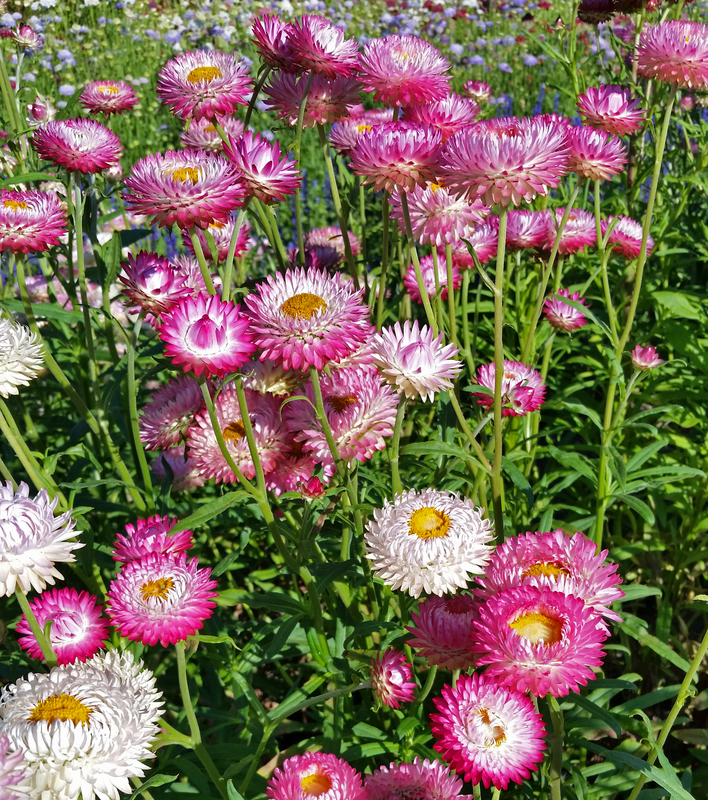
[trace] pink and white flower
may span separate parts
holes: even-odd
[[[643,232],[642,225],[631,218],[620,215],[616,217],[609,217],[602,222],[602,233],[604,237],[610,225],[616,220],[609,235],[608,246],[614,248],[622,255],[632,260],[640,255]],[[654,239],[649,235],[647,239],[646,255],[650,255],[654,246]]]
[[[698,89],[708,87],[708,25],[699,22],[682,20],[669,20],[653,25],[645,26],[641,34],[637,49],[638,63],[638,74],[646,78],[655,78],[663,82],[686,88]]]
[[[578,99],[578,108],[586,124],[611,134],[622,136],[634,133],[641,128],[645,118],[645,113],[640,107],[640,101],[631,98],[630,91],[617,85],[601,85],[588,88]]]
[[[22,191],[3,189],[0,199],[0,252],[9,251],[15,253],[43,252],[60,243],[62,237],[67,231],[66,211],[60,199],[55,193],[32,190]]]
[[[125,535],[116,533],[116,541],[112,556],[115,561],[126,563],[139,560],[150,553],[177,554],[185,552],[193,546],[192,530],[184,530],[171,534],[178,520],[167,516],[162,517],[158,515],[143,519],[138,519],[135,524],[129,523],[125,525]]]
[[[206,235],[207,231],[214,240],[213,244],[216,248],[218,262],[225,262],[227,257],[237,219],[232,216],[226,223],[216,222],[204,230],[198,228],[194,229],[205,259],[209,263],[213,263],[211,251]],[[233,257],[238,258],[242,256],[252,248],[253,242],[250,237],[252,229],[249,221],[243,218],[237,237]],[[187,231],[182,230],[182,242],[193,257],[195,255],[193,242]]]
[[[115,81],[99,80],[88,83],[79,98],[79,102],[85,110],[91,113],[102,113],[106,116],[113,114],[121,114],[125,111],[130,111],[138,104],[139,99],[131,85],[121,80]]]
[[[473,269],[475,265],[474,260],[469,252],[466,242],[473,247],[479,263],[484,264],[495,258],[498,249],[499,227],[498,216],[492,215],[483,223],[476,225],[474,229],[463,237],[464,241],[458,244],[453,250],[453,259],[460,269]]]
[[[405,655],[393,649],[388,649],[379,653],[371,661],[371,679],[372,689],[378,698],[383,704],[393,708],[400,708],[400,703],[411,702],[415,699],[415,691],[417,684],[411,680],[412,674],[410,666]]]
[[[595,217],[591,212],[582,209],[572,208],[569,213],[562,231],[558,247],[558,253],[563,254],[576,253],[588,246],[596,245],[597,241],[597,229]],[[549,251],[553,248],[566,208],[557,208],[552,211],[546,211],[547,229],[547,236],[543,247]]]
[[[319,797],[323,800],[369,800],[368,794],[363,787],[361,775],[345,761],[331,754],[319,752],[308,752],[286,759],[269,780],[266,790],[266,797],[270,800],[310,800],[314,797]]]
[[[166,258],[155,253],[140,251],[137,256],[129,253],[127,262],[121,261],[123,271],[118,280],[123,284],[122,293],[146,311],[156,315],[160,315],[174,308],[180,300],[193,294],[192,288],[186,284],[185,278],[175,271]]]
[[[447,141],[457,131],[473,123],[481,111],[479,105],[474,100],[452,93],[445,98],[422,105],[412,105],[405,108],[404,115],[405,120],[432,127],[441,132],[443,141]]]
[[[608,180],[624,171],[627,160],[627,150],[621,141],[612,135],[586,126],[570,127],[568,133],[570,148],[568,170],[593,181]]]
[[[488,103],[492,96],[493,92],[492,88],[486,81],[470,80],[463,85],[463,94],[471,98],[479,104]]]
[[[143,409],[139,421],[141,441],[150,449],[164,449],[180,445],[186,440],[189,429],[194,423],[195,418],[204,405],[203,396],[198,382],[191,375],[180,375],[154,392],[150,400]]]
[[[205,118],[190,120],[180,135],[180,140],[183,147],[189,149],[202,150],[214,153],[220,153],[224,151],[224,142],[216,127],[217,123],[227,135],[236,139],[243,135],[243,123],[235,117],[229,116],[220,116],[213,119]]]
[[[424,288],[430,298],[434,297],[437,291],[435,274],[436,270],[433,254],[420,259],[420,267]],[[447,271],[446,257],[444,251],[437,251],[437,282],[441,289],[440,295],[441,299],[447,298],[449,289]],[[418,303],[422,303],[422,297],[415,270],[414,264],[411,263],[403,279],[403,285],[410,296]],[[458,264],[453,258],[452,266],[453,289],[458,289],[462,282]]]
[[[387,122],[391,120],[391,112],[386,109],[378,109],[357,111],[355,106],[350,111],[350,116],[340,119],[332,126],[328,137],[331,144],[337,151],[343,154],[348,154],[354,147],[360,136],[371,130],[373,126]]]
[[[350,109],[359,102],[359,90],[357,82],[352,78],[340,77],[330,80],[320,75],[315,75],[306,99],[303,123],[304,128],[330,124],[348,116]],[[297,75],[282,73],[273,77],[264,89],[265,95],[270,99],[268,108],[276,110],[278,119],[284,120],[293,127],[297,124],[300,109],[308,82],[308,73]]]
[[[267,14],[260,16],[255,15],[252,27],[254,42],[264,63],[273,68],[286,72],[296,72],[300,69],[293,59],[293,51],[289,41],[292,24],[285,22],[276,15]]]
[[[204,485],[205,479],[200,473],[193,459],[188,456],[184,444],[158,452],[157,456],[151,465],[151,469],[162,485],[167,479],[167,469],[171,474],[171,489],[178,491],[189,491]]]
[[[524,416],[528,413],[538,410],[545,400],[546,387],[539,372],[520,362],[504,360],[504,374],[502,382],[502,415],[507,416]],[[473,396],[477,397],[479,404],[491,409],[494,403],[495,375],[495,364],[492,363],[479,367],[475,380],[477,384],[490,390],[491,394],[471,392]]]
[[[282,202],[287,195],[293,194],[299,189],[302,179],[301,173],[297,168],[296,162],[281,155],[279,142],[275,141],[272,145],[257,134],[247,131],[242,137],[229,137],[229,144],[224,147],[224,152],[227,157],[237,167],[248,197],[254,197],[266,203]]]
[[[66,119],[47,122],[36,129],[32,141],[33,146],[40,158],[73,172],[95,173],[114,165],[119,161],[123,153],[123,147],[117,135],[97,121],[86,119]]]
[[[304,241],[306,249],[315,251],[324,268],[328,269],[336,266],[344,260],[346,254],[342,230],[336,226],[328,226],[312,229],[305,234]],[[361,244],[358,237],[352,231],[348,231],[349,242],[353,256],[357,257],[361,252]]]
[[[541,211],[519,210],[509,210],[507,220],[506,247],[511,250],[521,250],[541,247],[546,241],[548,233],[548,222],[547,215]]]
[[[656,349],[650,346],[644,347],[636,345],[631,354],[631,359],[633,364],[636,369],[643,371],[655,368],[664,363],[662,359],[658,357]]]
[[[20,788],[27,774],[27,770],[23,749],[15,749],[11,751],[9,737],[4,732],[0,737],[0,792],[5,800],[19,800],[27,795],[26,788]]]
[[[365,787],[369,794],[369,800],[442,800],[456,800],[461,796],[462,782],[453,775],[439,761],[422,760],[417,755],[411,763],[391,763],[388,767],[381,766],[365,778]]]
[[[478,616],[479,601],[473,596],[468,594],[455,594],[442,597],[436,596],[428,597],[420,603],[417,613],[412,610],[411,617],[414,625],[405,628],[414,638],[408,640],[407,644],[418,651],[418,655],[425,658],[429,666],[437,666],[450,670],[466,670],[476,664],[475,650],[476,634],[473,622]]]
[[[545,317],[554,328],[568,332],[578,329],[587,324],[587,317],[576,308],[564,302],[562,298],[568,298],[583,305],[588,305],[577,291],[571,295],[568,289],[560,289],[555,293],[551,294],[544,302],[543,311]]]
[[[309,70],[330,80],[339,77],[349,77],[355,73],[359,64],[359,56],[358,45],[354,39],[346,39],[343,28],[333,24],[323,17],[304,14],[293,22],[288,32],[288,44],[291,50],[294,63],[302,70]]]

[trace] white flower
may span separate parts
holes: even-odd
[[[23,764],[24,758],[21,752],[13,752],[9,750],[10,742],[9,738],[3,734],[0,738],[0,799],[5,800],[19,800],[20,796],[26,797],[27,790],[18,788],[26,773],[26,769]]]
[[[27,386],[36,376],[42,368],[43,363],[42,348],[38,335],[30,331],[27,327],[20,325],[9,319],[0,319],[0,396],[6,398],[10,395],[18,394],[17,386]]]
[[[484,519],[472,502],[453,493],[426,489],[419,493],[411,490],[395,497],[393,506],[387,500],[383,508],[374,510],[374,520],[369,522],[365,536],[367,557],[372,563],[372,570],[388,585],[397,590],[406,591],[416,599],[422,593],[441,595],[465,588],[472,575],[481,573],[490,559],[492,548],[486,544],[492,539],[491,523]]]
[[[4,689],[0,698],[0,731],[9,737],[11,751],[22,753],[28,772],[22,785],[27,787],[31,800],[79,800],[118,800],[120,793],[131,793],[130,777],[143,777],[145,770],[142,760],[154,757],[149,747],[159,732],[157,722],[162,712],[153,674],[134,661],[131,652],[103,652],[86,662],[56,667],[48,674],[31,674]]]
[[[396,322],[393,328],[384,329],[374,337],[374,361],[379,368],[385,380],[409,399],[420,398],[424,400],[433,401],[436,392],[453,387],[453,380],[462,369],[462,363],[452,357],[459,352],[453,343],[442,347],[442,333],[434,339],[432,330],[424,325],[420,330],[416,320],[411,328],[410,321],[406,321],[402,330],[400,323]]]
[[[29,487],[22,481],[15,492],[10,482],[5,485],[0,484],[0,596],[13,594],[17,586],[26,594],[33,588],[39,592],[63,576],[53,565],[57,562],[70,562],[76,560],[72,551],[84,546],[81,542],[67,541],[77,534],[70,512],[54,517],[57,498],[51,501],[45,489],[41,490],[34,499],[29,499]]]

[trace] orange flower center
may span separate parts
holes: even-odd
[[[108,94],[115,95],[119,93],[119,88],[112,86],[100,86],[96,87],[98,92],[102,94]]]
[[[353,395],[348,396],[331,396],[327,398],[327,401],[336,413],[341,414],[348,407],[357,403],[357,398]]]
[[[546,647],[561,640],[563,621],[539,612],[531,612],[520,616],[509,624],[519,635],[534,644],[542,643]]]
[[[155,597],[162,601],[166,600],[169,592],[174,586],[174,580],[170,577],[161,577],[143,584],[140,589],[143,601],[147,602],[148,598]]]
[[[214,133],[216,132],[216,130],[215,126],[210,124],[205,127],[205,132]]]
[[[449,516],[444,512],[433,507],[424,507],[414,511],[409,520],[409,535],[415,535],[420,539],[427,539],[446,537],[451,523]]]
[[[222,434],[223,437],[226,442],[233,443],[243,438],[246,433],[242,420],[237,420],[230,423],[223,429]]]
[[[556,579],[560,576],[569,576],[570,572],[560,565],[550,562],[541,562],[531,566],[523,572],[523,577],[535,576],[536,577],[551,577]]]
[[[317,797],[329,791],[332,787],[331,781],[326,775],[318,774],[314,774],[304,777],[301,781],[301,787],[305,795],[310,796]]]
[[[27,209],[29,208],[28,204],[22,201],[10,200],[6,200],[2,202],[5,208],[10,208],[15,211],[22,209]]]
[[[480,718],[475,726],[477,734],[475,738],[478,743],[485,747],[498,747],[506,741],[506,736],[504,727],[500,720],[487,709],[483,707],[474,712]]]
[[[198,182],[200,175],[199,170],[194,167],[185,167],[173,170],[168,170],[166,174],[171,175],[175,181],[185,184],[189,181],[194,185]]]
[[[208,83],[217,78],[222,77],[222,72],[217,66],[203,66],[191,70],[187,77],[187,81],[193,84],[201,81]]]
[[[308,319],[321,312],[324,313],[327,309],[327,304],[320,296],[310,293],[301,293],[295,295],[284,302],[280,310],[289,317],[295,319],[304,318]]]
[[[64,693],[52,696],[41,701],[35,706],[27,721],[35,723],[42,721],[50,723],[56,721],[72,721],[76,727],[78,724],[89,725],[90,715],[93,709],[85,705],[73,695]]]

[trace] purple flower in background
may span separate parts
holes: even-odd
[[[454,55],[459,57],[463,54],[464,50],[463,46],[458,43],[452,43],[449,49]]]
[[[469,60],[470,65],[480,66],[484,65],[485,61],[483,57],[479,55],[473,55]]]
[[[75,92],[75,87],[69,83],[60,85],[58,90],[60,95],[65,96],[72,96]]]
[[[530,67],[535,66],[539,63],[539,59],[535,56],[531,54],[526,54],[523,59],[524,65]]]
[[[513,71],[511,67],[505,62],[500,62],[498,65],[498,69],[506,73],[510,73]]]
[[[181,31],[177,30],[172,30],[167,32],[164,36],[165,41],[169,44],[174,44],[178,42],[182,35]]]

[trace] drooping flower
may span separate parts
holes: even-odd
[[[450,78],[448,74],[449,63],[434,46],[425,40],[414,36],[390,36],[372,39],[364,48],[360,59],[359,78],[365,92],[374,92],[374,100],[388,106],[408,106],[414,104],[423,104],[440,100],[448,95]]]
[[[235,165],[238,169],[248,197],[254,197],[266,203],[282,202],[287,195],[293,194],[299,189],[302,179],[301,173],[297,168],[296,162],[286,157],[281,158],[280,144],[276,140],[272,145],[258,134],[248,131],[239,138],[230,136],[230,143],[224,147],[224,153]]]
[[[6,398],[19,393],[18,386],[28,386],[43,368],[43,347],[38,334],[34,333],[28,328],[10,319],[0,319],[0,397]]]
[[[0,595],[11,596],[17,588],[26,594],[32,589],[40,593],[48,584],[54,585],[56,578],[62,579],[62,574],[55,568],[55,563],[76,561],[73,551],[84,546],[81,542],[71,541],[78,533],[69,511],[55,517],[54,510],[58,502],[58,496],[50,501],[46,489],[41,489],[33,500],[29,496],[29,487],[22,481],[15,490],[9,481],[4,485],[0,484]]]
[[[369,795],[369,800],[456,800],[461,796],[462,782],[453,775],[439,761],[422,760],[417,755],[411,763],[392,763],[387,767],[382,765],[365,778],[365,787]]]
[[[104,642],[108,637],[108,621],[102,614],[102,609],[98,604],[97,598],[84,591],[78,593],[75,589],[63,588],[43,592],[29,604],[42,631],[51,622],[49,640],[56,655],[58,664],[69,664],[79,661],[83,662],[92,657],[104,646]],[[24,615],[16,625],[20,646],[27,651],[32,658],[44,660],[44,655]]]
[[[95,173],[112,166],[119,161],[123,153],[123,147],[117,135],[97,121],[86,119],[68,119],[47,122],[36,129],[32,140],[33,146],[40,158],[73,172]]]
[[[177,554],[185,552],[193,546],[192,530],[184,530],[173,534],[169,534],[178,522],[176,518],[171,519],[167,516],[162,517],[158,515],[143,519],[138,519],[135,524],[129,523],[125,525],[125,535],[116,533],[116,541],[112,556],[115,561],[126,563],[139,560],[149,553]]]
[[[0,737],[0,795],[6,800],[20,800],[20,797],[27,797],[27,787],[20,788],[27,773],[27,768],[24,762],[24,753],[19,750],[13,752],[10,748],[10,741],[7,734],[2,733]]]
[[[304,128],[330,124],[349,115],[349,110],[359,102],[359,94],[358,85],[353,78],[340,77],[330,80],[319,75],[315,75],[306,99],[303,121]],[[274,76],[266,86],[264,92],[270,99],[268,108],[276,110],[278,119],[286,120],[289,125],[295,126],[298,120],[300,109],[308,82],[308,74],[295,75],[286,73]]]
[[[629,90],[616,85],[602,85],[589,88],[579,96],[578,107],[585,123],[593,127],[615,135],[622,136],[634,133],[640,129],[645,118],[645,114],[641,109],[639,100],[631,99]]]
[[[369,131],[373,126],[387,122],[391,120],[391,112],[386,109],[375,109],[355,112],[355,108],[350,108],[350,116],[339,120],[332,126],[328,137],[331,144],[337,151],[343,154],[349,154],[357,142],[359,137]]]
[[[426,489],[419,493],[413,489],[395,496],[393,505],[386,500],[383,508],[374,510],[374,519],[369,521],[365,535],[365,547],[374,573],[395,590],[406,591],[416,599],[421,593],[441,595],[465,588],[473,575],[482,573],[491,556],[491,549],[487,543],[492,539],[491,526],[472,502],[453,493]]]
[[[553,328],[567,332],[575,330],[587,324],[587,317],[576,308],[564,302],[562,298],[568,298],[583,305],[588,305],[577,291],[571,295],[568,289],[560,289],[544,300],[543,311],[544,315]]]
[[[486,674],[476,674],[461,675],[455,687],[444,686],[441,697],[432,699],[439,713],[431,715],[433,736],[437,739],[434,747],[455,771],[474,784],[482,783],[488,788],[492,785],[499,789],[507,789],[510,782],[522,783],[543,759],[545,728],[542,719],[528,697],[505,688]]]
[[[239,105],[246,105],[251,85],[248,66],[244,61],[239,62],[234,54],[213,50],[199,50],[185,52],[168,61],[160,72],[157,82],[157,96],[164,104],[168,105],[174,114],[184,120],[193,118],[198,120],[204,117],[211,120],[220,116],[234,115]]]
[[[241,205],[245,190],[234,166],[225,159],[204,151],[184,150],[148,155],[138,160],[125,182],[126,192],[124,199],[128,208],[136,213],[151,217],[153,223],[161,227],[176,224],[182,228],[207,227],[215,222],[226,223],[235,209]]]
[[[420,259],[420,268],[424,286],[429,298],[435,297],[437,291],[435,275],[435,259],[432,254]],[[449,290],[445,252],[437,251],[437,268],[438,284],[441,288],[440,299],[447,298]],[[416,302],[422,303],[422,298],[414,266],[412,262],[403,279],[404,288]],[[453,258],[452,265],[453,289],[458,289],[462,281],[458,265]]]
[[[609,235],[608,246],[618,250],[625,258],[634,259],[640,255],[643,232],[642,224],[630,218],[621,215],[616,217],[609,217],[602,222],[602,233],[604,237],[610,225],[615,222]],[[650,255],[654,246],[654,239],[649,235],[647,239],[646,255]]]
[[[294,61],[292,48],[289,42],[289,38],[292,28],[291,24],[285,22],[276,15],[267,14],[261,16],[255,15],[252,30],[255,44],[264,63],[275,69],[285,72],[296,72],[300,69]]]
[[[211,251],[206,235],[207,231],[214,240],[213,244],[216,248],[218,261],[222,263],[226,260],[234,231],[236,220],[233,216],[225,223],[215,222],[204,230],[198,228],[194,229],[203,254],[207,262],[213,263]],[[244,218],[238,233],[234,251],[234,257],[238,258],[246,253],[251,247],[250,233],[252,229],[249,221]],[[187,231],[182,230],[182,242],[191,255],[195,256],[194,245]]]
[[[495,258],[498,248],[499,226],[498,217],[494,215],[489,217],[486,221],[476,226],[471,232],[463,236],[464,242],[459,243],[453,250],[453,259],[461,269],[473,269],[475,265],[465,242],[469,243],[473,248],[478,260],[482,264],[488,263],[491,259]]]
[[[393,708],[400,708],[400,703],[411,702],[415,699],[415,691],[417,684],[411,680],[412,674],[410,666],[405,655],[393,649],[388,649],[378,653],[371,661],[371,679],[372,689],[382,703]]]
[[[699,89],[708,86],[708,25],[699,22],[682,20],[669,20],[653,25],[645,26],[642,31],[637,49],[637,72],[645,78],[652,78],[681,87]]]
[[[586,126],[568,128],[570,148],[568,167],[569,171],[591,180],[609,180],[624,170],[627,159],[627,150],[621,141],[612,135]]]
[[[314,797],[319,797],[323,800],[368,800],[368,795],[362,785],[362,776],[345,761],[331,754],[320,752],[308,752],[286,759],[269,780],[266,790],[266,797],[270,800],[310,800]]]
[[[631,354],[631,359],[634,366],[637,370],[645,371],[660,366],[664,361],[658,357],[656,349],[650,346],[644,347],[636,345]]]
[[[151,469],[162,485],[167,479],[167,472],[169,468],[171,480],[171,488],[177,491],[189,491],[204,485],[205,479],[200,473],[193,459],[188,456],[184,444],[159,452],[156,458],[151,465]]]
[[[506,246],[509,250],[517,250],[530,249],[542,246],[547,239],[548,227],[547,217],[543,212],[527,210],[510,210],[507,217]]]
[[[458,351],[454,344],[442,345],[443,333],[435,337],[426,324],[420,329],[417,319],[412,325],[407,319],[402,328],[400,322],[396,322],[393,328],[385,328],[374,337],[374,362],[379,368],[384,379],[400,393],[404,394],[409,399],[419,398],[432,402],[438,392],[452,388],[454,379],[458,376],[463,366],[462,362],[454,358]]]
[[[479,104],[488,103],[492,96],[493,91],[491,86],[486,81],[470,80],[463,85],[463,94],[471,98]]]
[[[245,299],[256,344],[262,350],[261,359],[274,361],[285,368],[306,371],[311,365],[321,370],[328,361],[350,355],[364,340],[372,329],[368,320],[368,309],[362,301],[363,290],[355,291],[339,273],[330,276],[323,269],[288,269],[282,274],[267,277]]]
[[[125,111],[130,111],[138,104],[139,99],[131,85],[121,80],[115,81],[99,80],[88,83],[79,98],[79,102],[85,110],[91,113],[102,113],[106,116],[113,114],[121,114]]]
[[[411,616],[414,626],[405,628],[415,637],[408,640],[407,644],[418,651],[418,655],[425,658],[429,666],[438,666],[452,671],[457,669],[466,670],[476,664],[475,652],[476,632],[472,623],[478,616],[479,601],[472,595],[464,594],[456,594],[448,597],[429,597],[420,603],[417,613],[412,611]]]
[[[476,101],[451,93],[445,98],[422,105],[412,105],[407,107],[404,112],[405,120],[432,127],[441,132],[443,141],[447,141],[457,131],[473,123],[481,111]]]
[[[349,77],[355,73],[359,64],[359,56],[358,45],[354,39],[346,39],[343,28],[320,16],[304,14],[293,22],[288,32],[288,42],[294,62],[302,70],[309,70],[330,80],[339,77]]]
[[[546,387],[539,372],[520,362],[504,360],[504,374],[502,382],[502,415],[507,416],[524,416],[528,413],[538,410],[545,400]],[[471,392],[473,396],[477,397],[479,404],[491,409],[494,402],[493,394],[495,385],[495,364],[493,363],[479,367],[475,380],[476,383],[492,392],[492,394]]]
[[[215,125],[218,124],[226,134],[236,139],[243,134],[243,123],[235,117],[229,116],[219,116],[213,119],[204,117],[198,120],[190,120],[180,135],[180,140],[183,147],[190,149],[203,150],[215,153],[220,153],[224,151],[224,143]]]
[[[569,254],[578,252],[587,246],[595,245],[597,241],[597,231],[595,217],[591,212],[576,208],[571,208],[561,234],[558,249],[559,254]],[[552,211],[546,212],[547,228],[546,240],[543,247],[550,251],[554,245],[566,208],[557,208]]]
[[[344,260],[346,254],[342,230],[334,225],[312,229],[305,234],[304,239],[305,248],[316,252],[319,260],[325,269],[333,268]],[[355,258],[361,253],[361,244],[358,237],[352,231],[348,231],[348,238],[352,253]]]
[[[55,193],[32,190],[22,191],[3,189],[0,201],[0,252],[10,251],[15,254],[21,253],[26,254],[32,251],[42,252],[59,243],[67,228],[66,213],[61,201]]]
[[[165,257],[152,252],[140,251],[136,257],[130,252],[127,261],[120,262],[123,271],[118,280],[123,284],[122,292],[144,310],[156,315],[160,315],[174,308],[181,299],[193,295],[193,290],[185,283],[185,278],[176,272]]]

